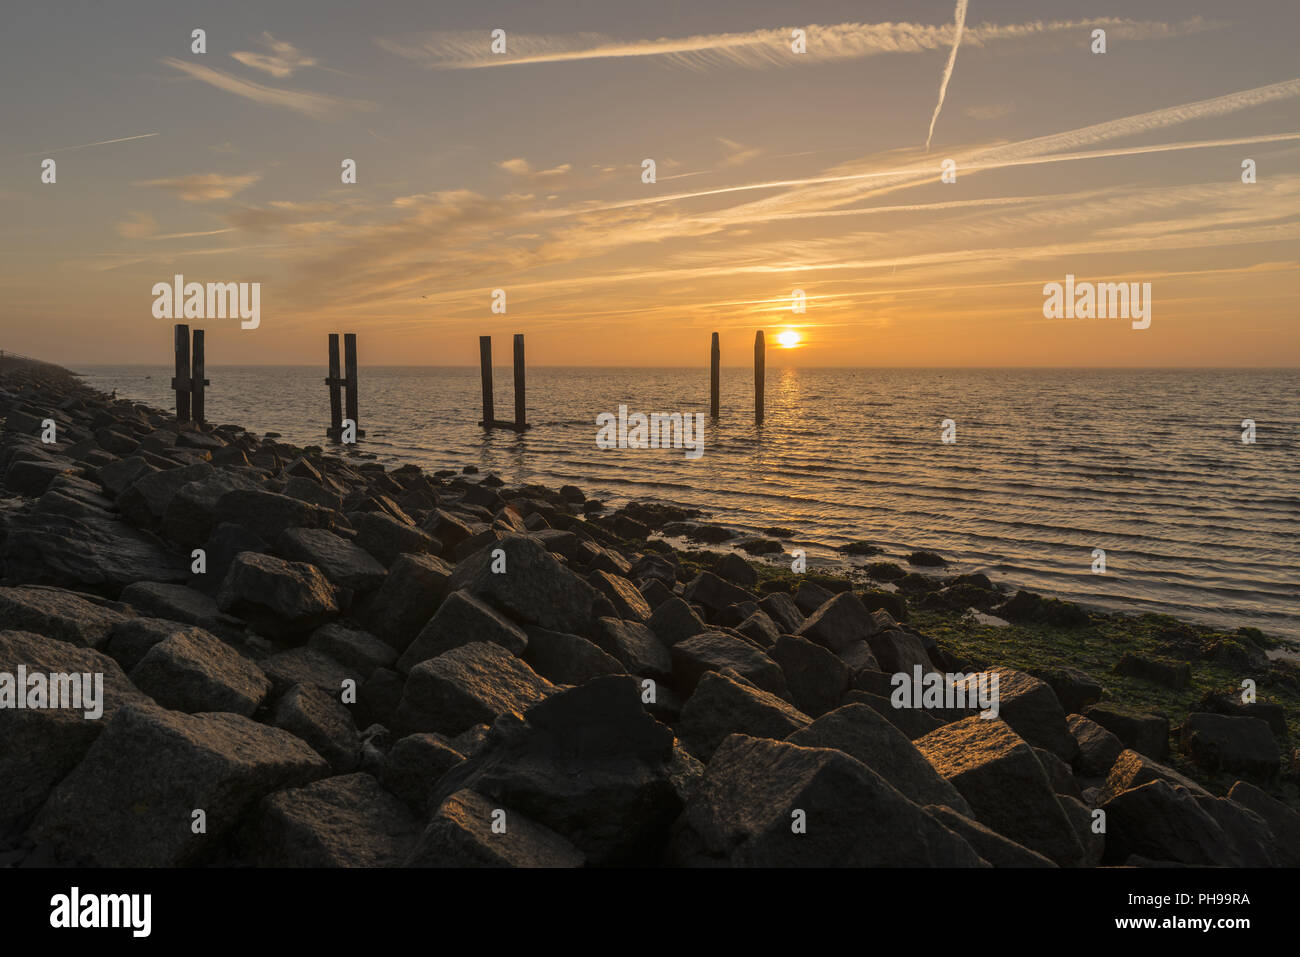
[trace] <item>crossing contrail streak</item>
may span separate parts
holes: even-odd
[[[947,87],[953,71],[958,50],[962,37],[968,4],[968,0],[957,0],[955,15],[955,31],[953,43],[941,82],[938,99],[930,124],[925,149],[929,150],[935,126],[945,98]]]
[[[78,145],[34,152],[25,154],[29,156],[36,155],[41,155],[56,152],[75,150],[98,146],[152,137],[160,134],[154,132],[149,133],[101,141]]]

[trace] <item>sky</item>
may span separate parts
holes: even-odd
[[[172,318],[154,316],[155,283],[259,282],[260,324],[252,330],[227,317],[190,321],[206,330],[208,364],[322,364],[329,332],[357,332],[363,365],[475,365],[480,335],[494,335],[503,362],[513,333],[525,333],[530,364],[613,366],[704,365],[716,330],[726,366],[748,363],[756,329],[766,331],[769,366],[1300,366],[1300,62],[1295,53],[1300,4],[1251,0],[1049,0],[628,2],[621,0],[311,3],[6,4],[0,28],[0,348],[71,365],[170,362]],[[1081,282],[1150,284],[1150,327],[1136,330],[1126,318],[1046,318],[1044,285]],[[193,30],[205,30],[206,52],[193,52]],[[356,162],[356,183],[341,181],[346,159]],[[505,314],[493,313],[494,290],[505,291]],[[55,182],[42,182],[44,160],[55,160]],[[1255,183],[1243,182],[1243,161],[1254,160]],[[505,53],[493,52],[493,30],[504,31]],[[1093,52],[1095,30],[1105,30],[1105,53]]]

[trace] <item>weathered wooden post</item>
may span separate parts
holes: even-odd
[[[192,419],[201,426],[205,420],[205,386],[209,384],[205,377],[205,367],[204,330],[196,328],[193,332],[193,346],[191,372],[190,376],[192,404]]]
[[[523,432],[526,428],[525,383],[524,334],[515,334],[513,340],[514,382],[515,430]]]
[[[346,392],[345,399],[345,418],[352,421],[355,434],[359,437],[365,434],[359,427],[358,412],[358,379],[356,334],[344,334],[344,355]]]
[[[328,373],[325,383],[329,386],[330,402],[330,425],[328,429],[328,434],[331,439],[336,442],[340,441],[342,433],[342,410],[340,369],[339,334],[328,334]]]
[[[711,417],[716,420],[719,416],[720,364],[720,356],[719,333],[712,333],[711,354],[710,401]]]
[[[764,332],[760,329],[756,334],[754,350],[755,392],[755,425],[762,425],[764,420],[765,355],[765,347]]]
[[[482,427],[491,430],[494,420],[493,384],[492,375],[492,360],[491,356],[492,344],[490,336],[480,336],[480,349],[483,413]]]
[[[174,328],[175,373],[170,385],[176,394],[176,418],[179,423],[189,422],[191,413],[190,399],[191,395],[190,374],[190,331],[187,324],[176,324]]]

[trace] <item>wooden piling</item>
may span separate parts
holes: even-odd
[[[764,332],[760,329],[756,334],[754,350],[755,394],[755,425],[762,425],[764,420],[765,357],[765,347]]]
[[[174,328],[175,373],[170,386],[176,392],[176,418],[179,423],[187,423],[191,418],[190,351],[190,331],[187,324],[176,324]]]
[[[494,422],[494,413],[492,367],[492,360],[491,356],[492,344],[490,336],[480,336],[480,353],[482,388],[483,418],[481,425],[486,429],[492,429]]]
[[[328,373],[325,383],[329,386],[330,402],[330,425],[328,431],[329,437],[336,442],[340,441],[342,433],[342,409],[340,369],[339,334],[328,334]]]
[[[711,370],[710,379],[710,401],[711,417],[716,420],[719,416],[720,372],[720,353],[719,334],[715,331],[712,335],[710,366]]]
[[[196,328],[193,332],[193,345],[190,376],[192,407],[191,413],[193,421],[200,425],[205,423],[205,386],[209,384],[205,377],[205,357],[204,330]]]
[[[517,432],[526,430],[525,370],[524,334],[515,334],[513,338],[514,384],[515,428]]]
[[[351,420],[358,437],[365,434],[359,427],[358,412],[358,398],[357,351],[356,334],[344,334],[344,352],[346,392],[345,399],[345,418]]]

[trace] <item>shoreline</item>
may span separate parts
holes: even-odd
[[[879,714],[914,742],[965,724],[968,736],[988,732],[963,714],[888,713],[889,677],[918,667],[952,675],[1001,669],[1010,688],[1001,715],[1062,799],[1066,817],[1108,805],[1155,780],[1204,791],[1206,801],[1258,786],[1279,807],[1300,808],[1294,744],[1300,734],[1300,668],[1267,658],[1275,643],[1254,629],[1218,630],[1163,616],[1106,613],[993,583],[981,573],[941,577],[942,558],[918,552],[909,566],[879,561],[860,577],[791,570],[756,558],[783,548],[784,535],[741,541],[694,510],[640,501],[607,510],[575,487],[510,486],[473,466],[433,471],[287,444],[233,426],[177,427],[172,415],[122,398],[113,402],[57,366],[11,364],[0,372],[0,470],[7,498],[0,500],[0,605],[12,627],[42,639],[0,637],[0,672],[17,652],[51,660],[102,665],[119,697],[99,741],[67,744],[53,764],[18,767],[27,785],[18,815],[0,822],[0,852],[16,827],[18,850],[67,863],[69,847],[90,846],[96,864],[216,862],[312,864],[282,844],[301,827],[297,795],[331,785],[330,798],[357,808],[396,801],[390,816],[416,829],[425,809],[432,815],[410,855],[448,846],[447,828],[470,794],[523,804],[589,864],[644,862],[691,864],[731,854],[705,830],[669,839],[664,822],[599,837],[509,777],[510,761],[535,761],[541,702],[561,702],[547,721],[612,723],[633,737],[658,734],[613,701],[637,680],[655,683],[660,695],[644,709],[681,740],[663,745],[664,764],[623,770],[639,781],[649,774],[667,812],[700,805],[700,776],[712,776],[719,753],[744,764],[735,733],[760,741],[807,733],[831,713]],[[173,736],[208,741],[214,711],[285,734],[280,762],[297,770],[230,814],[245,825],[256,817],[261,838],[231,824],[216,849],[177,837],[147,852],[127,849],[91,784],[104,775],[126,788],[129,770],[109,770],[120,749]],[[1150,859],[1141,840],[1101,849],[1080,834],[1031,850],[1060,865]],[[954,841],[949,866],[974,849],[1011,861],[1015,852],[982,845],[963,823],[940,815]],[[33,749],[68,731],[35,722],[20,729]],[[1246,676],[1260,687],[1257,705],[1232,698]],[[356,695],[339,718],[338,685],[350,679]],[[1240,864],[1253,860],[1253,842],[1232,846]],[[924,756],[944,772],[937,737]],[[1265,723],[1276,757],[1259,755]],[[40,440],[47,418],[55,421],[56,442]],[[105,823],[79,821],[98,807]]]
[[[1206,546],[1187,546],[1179,518],[1131,489],[1122,496],[1136,495],[1144,526],[1136,532],[1098,512],[1095,505],[1053,507],[1069,478],[1034,479],[1033,501],[1054,510],[1045,526],[1001,491],[1015,476],[988,462],[985,452],[968,451],[954,476],[974,468],[982,477],[969,480],[971,493],[987,507],[936,492],[950,479],[913,468],[901,479],[875,461],[856,472],[843,472],[851,463],[834,460],[818,471],[842,475],[844,482],[798,471],[807,456],[786,464],[787,438],[779,433],[751,450],[744,416],[726,416],[716,436],[719,476],[703,476],[663,457],[590,453],[590,432],[565,415],[518,449],[508,436],[489,437],[467,425],[469,415],[402,413],[402,399],[428,387],[435,409],[452,409],[464,383],[434,376],[428,380],[394,380],[362,390],[383,414],[366,423],[372,431],[361,447],[391,468],[414,463],[429,471],[472,463],[514,484],[534,481],[552,486],[572,482],[613,508],[636,502],[658,502],[707,511],[711,522],[737,530],[734,542],[763,535],[768,523],[793,524],[801,533],[784,546],[804,549],[810,567],[827,574],[861,575],[870,559],[846,556],[841,548],[867,535],[887,553],[877,557],[904,564],[911,550],[934,550],[949,560],[951,573],[982,573],[1013,588],[1025,588],[1075,602],[1101,613],[1164,613],[1207,627],[1228,630],[1247,624],[1300,649],[1300,623],[1285,592],[1285,560],[1276,556],[1258,569],[1240,561],[1249,523],[1232,536],[1222,573],[1202,580],[1223,590],[1197,591],[1195,581],[1179,572],[1178,556],[1205,560]],[[313,415],[318,377],[297,375],[277,401],[243,402],[239,396],[274,383],[247,370],[229,381],[221,415],[234,422],[283,433],[282,441],[301,446],[325,443],[324,422]],[[170,409],[163,367],[152,367],[153,381],[132,382],[132,375],[105,376],[90,384]],[[1091,544],[1113,548],[1111,574],[1100,578],[1087,573]],[[746,490],[744,468],[753,458],[770,454],[777,462],[761,482]],[[1164,514],[1175,523],[1173,541],[1163,542],[1156,525]],[[902,519],[909,507],[932,513],[934,518]],[[554,402],[547,398],[532,412],[549,422],[544,412]],[[837,492],[838,485],[858,481],[851,492]],[[1267,538],[1285,549],[1274,530]],[[1184,498],[1184,512],[1197,501]]]

